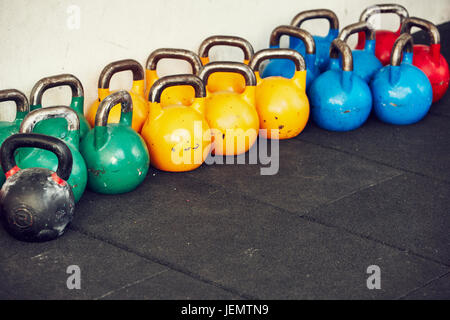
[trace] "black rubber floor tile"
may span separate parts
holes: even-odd
[[[372,117],[360,128],[350,132],[339,133],[323,130],[312,124],[296,139],[340,150],[360,156],[367,159],[371,159],[394,167],[419,173],[440,179],[450,181],[450,122],[448,118],[428,114],[421,122],[407,126],[396,126],[385,124]]]
[[[0,261],[0,299],[92,299],[123,286],[131,282],[151,276],[165,270],[163,266],[149,262],[137,256],[100,241],[94,240],[70,230],[58,240],[44,243],[25,243],[12,239],[1,227],[0,236],[2,247],[2,257]],[[68,289],[67,280],[74,273],[66,273],[68,267],[76,264],[80,269],[81,289]]]
[[[198,169],[187,174],[194,179],[240,193],[270,204],[292,211],[305,212],[319,205],[346,195],[359,189],[399,174],[400,171],[352,156],[344,153],[295,140],[284,140],[279,143],[279,171],[274,175],[261,175],[261,168],[268,166],[260,165],[234,165],[226,164],[204,165]]]
[[[134,300],[221,300],[241,299],[242,298],[213,285],[202,282],[178,272],[169,270],[149,279],[107,295],[101,298],[107,300],[127,299]]]
[[[313,211],[307,214],[320,221],[324,221],[328,224],[339,226],[354,233],[360,234],[394,246],[421,255],[450,266],[450,184],[411,174],[405,174],[356,193]]]
[[[86,212],[88,207],[80,206],[76,227],[84,232],[95,234],[125,248],[131,248],[140,255],[207,283],[214,283],[229,292],[245,298],[282,299],[325,298],[394,298],[406,293],[447,271],[446,267],[350,234],[338,229],[327,227],[305,220],[285,211],[249,199],[236,193],[230,193],[221,187],[209,186],[193,180],[188,175],[153,172],[145,183],[146,194],[129,193],[134,205],[126,212],[102,210],[102,206],[110,207],[108,199],[100,198],[94,203],[98,210],[95,215]],[[140,297],[147,286],[156,280],[167,287],[161,296],[179,297],[177,283],[169,279],[163,280],[168,274],[162,274],[139,285],[129,293],[131,297]],[[367,290],[367,267],[374,264],[381,266],[382,277],[382,290]],[[207,291],[196,293],[195,298],[207,298],[211,295]]]
[[[446,275],[435,280],[430,283],[422,288],[418,289],[403,297],[401,299],[414,300],[450,300],[450,274],[446,274]]]
[[[450,90],[447,90],[446,94],[438,101],[433,104],[430,109],[430,113],[438,116],[442,116],[447,117],[447,120],[450,121],[449,116],[450,118]],[[446,61],[450,61],[450,57],[448,57]]]

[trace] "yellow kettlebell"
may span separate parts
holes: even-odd
[[[207,97],[205,103],[205,110],[204,115],[211,129],[212,141],[212,152],[217,155],[237,155],[248,151],[257,139],[259,126],[259,119],[255,107],[255,97],[256,79],[254,73],[248,65],[237,62],[212,62],[203,67],[199,75],[204,84],[208,83],[208,78],[217,72],[226,72],[239,74],[243,76],[245,80],[245,85],[243,93],[239,93],[228,91],[221,91],[211,93],[207,91]]]
[[[150,154],[151,164],[158,169],[165,171],[175,172],[190,171],[195,169],[203,163],[210,152],[211,144],[211,135],[209,127],[203,115],[206,92],[204,85],[201,79],[195,75],[186,74],[182,75],[174,75],[163,77],[157,80],[152,87],[149,94],[150,106],[149,116],[142,129],[141,134],[147,144]],[[163,107],[161,101],[164,91],[175,86],[187,86],[192,86],[194,93],[194,102],[189,106],[178,104],[171,105]]]
[[[127,59],[110,63],[101,72],[98,83],[98,99],[91,104],[86,118],[93,128],[95,125],[95,119],[100,102],[112,93],[109,89],[110,80],[114,74],[124,71],[131,71],[133,75],[133,82],[132,87],[129,93],[132,99],[133,106],[132,127],[135,131],[139,133],[148,115],[148,105],[147,101],[144,97],[144,71],[140,63],[131,59]],[[108,119],[108,123],[119,123],[121,115],[121,108],[120,104],[116,104],[110,111]]]
[[[202,62],[197,54],[191,51],[182,49],[162,48],[152,52],[148,58],[146,64],[146,87],[145,96],[148,100],[149,93],[152,86],[159,78],[157,72],[157,66],[159,61],[163,59],[177,59],[186,61],[191,65],[193,74],[197,76],[202,66]],[[183,86],[174,86],[166,88],[161,95],[161,107],[177,104],[188,106],[193,104],[195,97],[195,91],[193,87],[188,85]]]
[[[266,138],[287,139],[297,136],[305,127],[309,117],[310,110],[308,97],[305,92],[306,84],[306,66],[305,61],[300,53],[292,49],[263,49],[255,54],[249,65],[254,71],[257,81],[256,93],[255,97],[256,101],[256,107],[259,117],[261,129],[266,129],[259,132]],[[295,73],[291,79],[280,76],[272,76],[261,79],[259,72],[261,62],[267,59],[288,59],[294,62],[295,66]]]
[[[240,37],[232,36],[217,35],[209,37],[202,42],[199,48],[199,55],[203,65],[205,66],[210,62],[209,57],[209,52],[212,47],[217,46],[228,46],[240,48],[244,54],[244,59],[243,63],[248,64],[253,55],[254,51],[252,45],[246,40]],[[209,79],[206,87],[208,92],[228,91],[240,93],[244,92],[245,88],[245,81],[242,75],[235,73],[215,73]]]

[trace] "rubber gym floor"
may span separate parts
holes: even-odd
[[[26,243],[15,240],[0,226],[0,299],[450,299],[450,92],[432,107],[428,115],[416,125],[398,126],[383,124],[372,116],[360,129],[345,133],[327,132],[310,123],[298,137],[280,142],[279,172],[275,175],[260,175],[261,164],[205,165],[190,173],[166,173],[151,168],[145,182],[133,192],[121,195],[106,196],[87,191],[76,208],[76,215],[65,235],[54,241],[42,243]],[[68,277],[67,268],[73,265],[80,267],[81,289],[69,290],[66,284]],[[381,289],[368,290],[368,267],[373,265],[380,267]],[[443,55],[450,61],[450,22],[440,26]],[[415,39],[426,40],[425,34],[417,33]]]

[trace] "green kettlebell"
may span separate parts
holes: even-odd
[[[20,127],[20,133],[32,133],[37,125],[43,121],[54,120],[60,120],[65,122],[66,130],[64,133],[64,138],[60,138],[69,148],[72,154],[73,164],[71,173],[67,181],[71,187],[75,198],[75,203],[79,201],[87,185],[87,170],[85,162],[79,150],[80,134],[80,126],[79,119],[76,112],[70,108],[61,106],[50,107],[33,110],[25,117]],[[54,153],[43,149],[35,148],[21,148],[18,152],[18,166],[23,169],[27,168],[40,167],[46,168],[55,172],[59,164],[57,157]]]
[[[64,86],[69,86],[72,92],[72,97],[70,107],[78,114],[80,125],[80,139],[83,139],[86,134],[90,130],[90,126],[84,115],[84,92],[82,84],[78,78],[71,74],[62,74],[43,78],[35,84],[32,90],[30,98],[30,110],[33,110],[42,108],[42,97],[46,90],[57,87]],[[41,123],[35,128],[35,132],[50,135],[64,139],[64,135],[67,131],[66,129],[67,125],[64,119],[56,118],[58,119],[49,119]]]
[[[116,194],[128,192],[134,190],[137,186],[143,182],[148,172],[150,159],[147,147],[141,136],[132,129],[131,125],[132,123],[133,109],[131,97],[127,91],[122,90],[111,94],[101,101],[96,114],[95,123],[95,127],[86,135],[81,144],[81,152],[85,159],[88,170],[88,187],[93,191],[105,194]],[[110,110],[119,103],[121,104],[121,114],[119,123],[107,123]]]
[[[5,90],[0,90],[0,102],[14,101],[16,105],[16,115],[15,119],[11,122],[7,121],[0,121],[0,146],[4,141],[4,140],[10,136],[19,132],[19,128],[21,123],[26,115],[29,111],[29,105],[27,97],[21,92],[15,89],[7,89]],[[0,166],[0,187],[2,186],[5,180],[5,176]]]

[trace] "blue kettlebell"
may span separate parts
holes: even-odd
[[[376,72],[382,68],[383,66],[379,59],[375,55],[375,32],[370,26],[367,22],[359,22],[349,25],[342,29],[338,37],[338,38],[347,43],[348,38],[353,34],[359,32],[365,32],[365,44],[364,48],[360,50],[352,50],[354,73],[368,83],[370,82]]]
[[[309,95],[312,117],[316,124],[324,129],[332,131],[347,131],[355,129],[361,126],[367,119],[371,111],[372,103],[372,96],[368,84],[353,72],[353,62],[351,49],[345,42],[339,39],[334,39],[331,45],[330,52],[330,61],[331,69],[322,74],[314,80],[309,90]],[[342,56],[342,68],[341,70],[339,59],[339,51]]]
[[[410,34],[404,32],[395,42],[392,50],[390,64],[384,67],[376,73],[370,84],[372,90],[374,102],[374,110],[377,117],[384,122],[397,125],[406,125],[415,123],[421,120],[428,112],[432,103],[432,87],[426,75],[418,68],[412,65],[413,59],[413,40]]]
[[[325,37],[317,36],[313,36],[316,46],[316,50],[317,62],[320,72],[326,71],[328,66],[330,45],[333,40],[339,35],[339,21],[337,15],[333,11],[326,9],[317,9],[313,10],[309,10],[301,12],[294,17],[291,23],[292,26],[299,27],[305,21],[313,19],[327,19],[331,25],[328,33]],[[290,37],[290,42],[289,47],[296,50],[305,56],[305,46],[297,37]]]
[[[295,27],[282,25],[276,28],[272,32],[270,38],[270,48],[280,48],[280,39],[283,35],[287,35],[291,37],[295,37],[301,40],[304,44],[306,48],[306,53],[304,57],[306,64],[307,75],[306,78],[306,89],[308,89],[313,80],[320,74],[316,60],[316,52],[314,38],[306,31]],[[296,67],[293,61],[288,59],[271,59],[262,71],[261,76],[263,78],[274,76],[281,76],[285,78],[291,79],[296,71]]]

